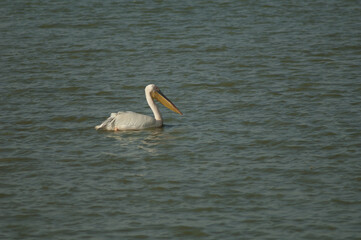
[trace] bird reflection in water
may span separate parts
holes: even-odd
[[[123,131],[113,132],[108,136],[118,141],[119,146],[123,153],[131,153],[131,155],[138,155],[140,151],[138,150],[142,150],[147,153],[156,154],[163,145],[176,138],[172,134],[162,128],[156,128],[154,129],[145,130],[139,131]],[[166,125],[165,128],[172,127]]]

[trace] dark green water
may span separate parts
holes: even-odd
[[[361,239],[361,77],[361,1],[355,1],[180,1],[8,1],[0,1],[0,239],[325,239]],[[93,129],[113,112],[129,110],[151,115],[144,96],[144,87],[151,82],[157,84],[185,115],[179,116],[161,107],[166,126],[162,129],[130,132],[98,132]]]

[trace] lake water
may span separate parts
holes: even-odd
[[[361,4],[358,0],[338,1],[330,0],[300,1],[137,1],[38,1],[6,0],[0,3],[0,239],[325,239],[361,239],[361,31]],[[185,115],[180,116],[160,106],[165,122],[165,128],[140,131],[115,132],[97,131],[93,128],[114,112],[130,110],[152,116],[144,95],[144,86],[154,82]]]

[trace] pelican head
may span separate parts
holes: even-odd
[[[152,99],[156,99],[158,101],[166,107],[178,114],[183,115],[181,111],[165,96],[155,84],[148,84],[150,85],[146,86],[145,91],[146,95],[150,95]]]

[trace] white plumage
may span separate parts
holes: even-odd
[[[111,113],[110,117],[102,123],[102,124],[95,127],[98,131],[98,129],[109,130],[116,130],[116,129],[120,130],[124,129],[125,130],[131,130],[144,129],[154,127],[159,127],[161,126],[157,126],[157,122],[154,117],[153,119],[152,117],[141,114],[136,113],[134,112],[129,111],[125,112]]]
[[[95,127],[95,129],[100,130],[137,130],[149,128],[153,128],[162,127],[163,123],[163,120],[158,108],[153,99],[156,99],[165,106],[175,112],[181,115],[183,115],[176,106],[162,93],[158,87],[153,84],[149,84],[145,89],[145,93],[148,104],[152,110],[155,118],[149,116],[129,111],[115,113],[111,113],[110,117],[101,124]]]

